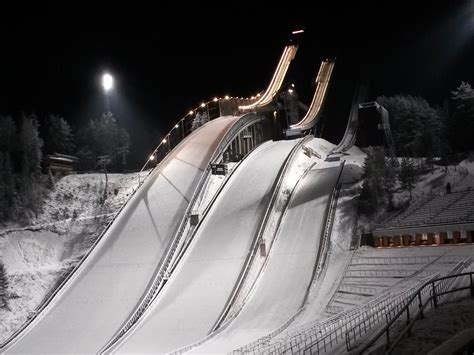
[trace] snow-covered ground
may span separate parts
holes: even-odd
[[[276,193],[276,197],[268,218],[265,228],[261,237],[261,242],[264,243],[265,253],[253,259],[246,276],[241,285],[238,293],[223,323],[227,323],[227,318],[233,318],[240,310],[245,302],[246,298],[257,280],[264,265],[267,260],[267,256],[272,247],[274,239],[277,233],[283,213],[285,212],[288,201],[291,195],[294,191],[296,185],[308,169],[315,164],[321,164],[321,159],[312,155],[306,155],[302,149],[307,146],[312,148],[316,146],[319,147],[330,143],[321,139],[314,139],[302,145],[294,154],[286,169],[281,177],[282,181],[280,188]],[[323,155],[321,151],[317,154]]]
[[[414,354],[426,354],[461,331],[474,328],[474,300],[469,297],[464,299],[444,304],[435,310],[431,310],[424,313],[425,317],[416,321],[412,329],[412,336],[406,338],[402,340],[393,353],[397,355]]]
[[[105,185],[105,174],[68,175],[59,180],[44,202],[43,211],[31,226],[21,227],[10,225],[0,230],[0,261],[5,265],[9,286],[7,291],[9,309],[0,308],[0,343],[6,339],[23,324],[29,313],[35,309],[63,275],[67,274],[87,251],[114,214],[127,199],[138,184],[138,173],[129,174],[108,174],[107,194],[104,204],[99,201],[103,197]]]
[[[431,171],[419,176],[416,185],[412,191],[413,199],[422,198],[431,194],[442,194],[446,193],[445,186],[449,182],[453,191],[464,190],[469,187],[474,188],[474,161],[465,160],[454,166],[448,166],[446,170],[443,166],[435,166],[432,172]],[[399,191],[394,194],[394,200],[395,204],[399,204],[409,199],[409,191]]]
[[[264,269],[242,309],[228,327],[211,339],[201,347],[196,349],[195,353],[227,352],[265,335],[279,327],[296,313],[304,302],[307,293],[308,285],[311,281],[317,259],[320,239],[315,236],[321,235],[325,221],[323,217],[340,169],[336,163],[335,167],[319,169],[315,167],[302,179],[290,201]]]
[[[281,141],[265,143],[251,153],[239,167],[217,199],[193,240],[188,250],[153,305],[149,309],[136,328],[122,340],[114,351],[121,353],[139,352],[152,353],[167,352],[194,342],[208,334],[212,329],[222,312],[244,265],[248,253],[253,243],[270,198],[274,182],[282,165],[295,143],[294,141]]]

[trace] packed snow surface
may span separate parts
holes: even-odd
[[[124,339],[116,351],[120,353],[141,352],[156,353],[167,352],[194,342],[207,335],[212,329],[224,308],[242,269],[261,222],[272,193],[272,187],[284,161],[295,144],[295,141],[281,141],[263,144],[253,152],[241,164],[216,200],[185,255],[172,275],[159,296],[133,333]]]
[[[207,343],[195,350],[196,353],[228,352],[272,331],[293,316],[304,303],[308,287],[312,281],[314,267],[317,260],[320,236],[324,226],[325,211],[339,172],[338,166],[330,168],[318,169],[314,168],[302,179],[290,201],[288,209],[284,217],[276,240],[270,252],[269,260],[264,271],[241,312],[223,332],[210,339]]]

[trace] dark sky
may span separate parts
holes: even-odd
[[[350,105],[350,93],[358,79],[370,80],[372,99],[381,94],[408,93],[423,96],[433,103],[441,103],[444,97],[463,80],[474,83],[474,1],[451,0],[438,2],[368,1],[315,1],[315,8],[301,8],[292,3],[286,8],[264,7],[245,7],[235,2],[226,2],[227,8],[209,8],[196,1],[191,9],[184,1],[171,7],[163,3],[129,1],[98,4],[82,2],[35,3],[31,6],[24,3],[0,10],[0,114],[18,115],[21,110],[36,112],[40,117],[48,113],[60,114],[76,127],[102,111],[104,103],[99,82],[100,74],[105,70],[111,72],[117,81],[112,100],[112,110],[122,125],[128,127],[135,139],[145,130],[157,129],[164,132],[179,118],[203,100],[225,95],[250,96],[266,87],[291,31],[302,26],[306,30],[288,79],[294,82],[302,101],[309,103],[313,88],[310,81],[315,77],[321,60],[327,57],[337,57],[331,93],[331,105]]]

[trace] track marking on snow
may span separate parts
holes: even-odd
[[[172,183],[163,173],[162,171],[160,174],[170,185],[171,186],[184,198],[187,203],[189,203],[189,199]]]
[[[186,164],[196,168],[202,171],[204,171],[206,170],[201,167],[186,161],[177,157],[175,157],[175,159],[180,161]]]

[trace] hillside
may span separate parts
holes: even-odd
[[[7,300],[8,308],[0,308],[0,343],[8,338],[26,319],[29,313],[37,307],[48,292],[73,268],[94,242],[119,208],[126,201],[138,184],[138,174],[108,174],[107,195],[104,201],[105,175],[99,174],[69,175],[58,181],[45,200],[42,212],[31,226],[21,227],[10,225],[0,230],[0,261],[4,264],[9,284],[7,291]]]

